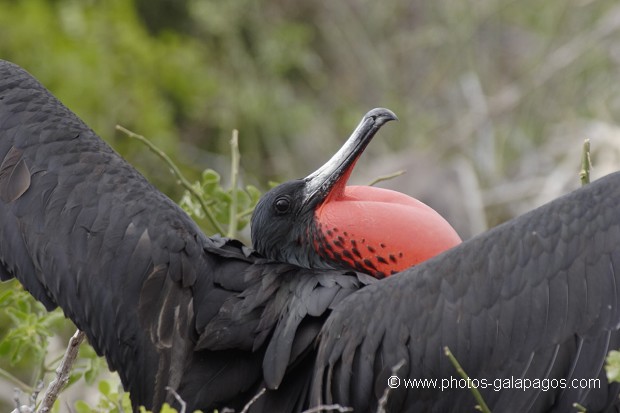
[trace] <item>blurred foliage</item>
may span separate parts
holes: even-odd
[[[27,69],[100,134],[137,164],[148,164],[149,160],[140,158],[141,148],[114,141],[114,127],[118,122],[133,127],[139,125],[141,132],[150,136],[167,151],[174,152],[176,148],[173,138],[187,120],[200,117],[200,102],[213,91],[213,83],[206,71],[208,66],[197,42],[169,32],[155,39],[149,35],[136,15],[132,2],[120,0],[104,1],[55,1],[27,0],[18,2],[0,0],[0,38],[4,39],[0,46],[0,56],[19,64]]]
[[[0,285],[0,376],[21,392],[28,395],[34,392],[38,382],[48,380],[55,371],[64,349],[60,347],[59,351],[50,351],[50,340],[59,334],[63,337],[63,345],[69,340],[65,339],[75,330],[75,326],[65,318],[60,308],[49,312],[27,292],[22,287],[16,280]],[[72,370],[69,380],[69,386],[83,379],[86,384],[92,385],[102,372],[107,370],[107,365],[104,359],[100,358],[89,345],[85,344],[80,347],[79,360]],[[12,399],[6,403],[5,410],[12,404]]]
[[[365,111],[382,105],[399,114],[400,124],[387,127],[367,151],[372,161],[360,162],[361,181],[405,167],[414,173],[400,180],[398,189],[423,199],[444,213],[465,237],[562,193],[564,180],[578,186],[579,146],[587,133],[596,148],[602,148],[593,172],[606,172],[602,159],[617,167],[620,150],[620,5],[614,0],[485,0],[387,1],[343,0],[337,2],[229,0],[0,0],[0,56],[27,69],[157,186],[177,200],[212,234],[195,202],[176,184],[160,160],[113,128],[118,123],[147,137],[175,159],[197,191],[218,202],[217,221],[229,222],[231,200],[228,138],[232,129],[240,130],[242,166],[238,210],[240,228],[247,223],[246,209],[255,202],[259,189],[270,179],[281,181],[305,175],[333,154]],[[0,286],[0,349],[3,370],[13,360],[11,371],[30,388],[50,363],[41,359],[61,316],[58,311],[44,318],[44,309],[13,283]],[[81,371],[92,381],[98,368],[93,354],[84,354]],[[61,327],[64,343],[73,331],[69,322]],[[460,184],[462,192],[448,192],[451,184]],[[417,192],[428,182],[429,193]],[[378,163],[394,169],[373,169]],[[455,169],[457,178],[444,172]]]
[[[96,406],[92,407],[87,403],[83,401],[76,402],[74,406],[76,413],[117,413],[130,412],[132,411],[131,404],[128,393],[124,392],[118,383],[113,383],[109,381],[103,380],[98,383],[98,388],[100,396]]]
[[[204,200],[206,205],[211,209],[217,222],[222,223],[231,223],[231,207],[233,195],[233,191],[236,192],[237,200],[237,204],[235,208],[238,220],[236,231],[240,231],[246,228],[250,220],[251,214],[262,193],[255,187],[249,184],[245,189],[235,188],[226,189],[222,186],[220,174],[213,170],[208,169],[202,172],[201,179],[193,184],[194,191]],[[208,228],[205,215],[200,203],[196,199],[190,192],[186,190],[180,202],[180,206],[198,222],[202,224],[203,227]]]
[[[8,333],[4,335],[0,341],[0,357],[8,359],[10,365],[14,366],[19,363],[25,358],[30,358],[36,360],[37,364],[43,364],[49,338],[53,336],[55,331],[64,318],[61,312],[57,311],[48,313],[42,305],[36,301],[16,282],[7,285],[0,294],[0,308],[2,315],[8,318],[3,324],[12,326]]]
[[[211,169],[205,169],[202,173],[200,179],[192,183],[187,179],[177,164],[163,151],[147,138],[131,131],[119,125],[117,129],[129,136],[141,142],[161,159],[178,181],[179,187],[186,189],[179,203],[181,207],[200,224],[204,231],[210,234],[218,233],[231,238],[239,238],[239,231],[244,230],[249,223],[252,212],[262,194],[254,185],[246,185],[244,189],[238,188],[240,162],[238,148],[238,134],[235,129],[231,143],[231,165],[230,169],[231,183],[228,189],[224,188],[219,173]]]

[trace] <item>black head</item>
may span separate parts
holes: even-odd
[[[264,256],[275,261],[286,262],[308,268],[333,268],[331,264],[322,259],[314,249],[312,232],[314,228],[314,210],[334,191],[343,189],[355,163],[379,128],[388,121],[398,119],[391,111],[379,107],[367,113],[353,133],[340,150],[325,164],[306,178],[290,181],[280,185],[267,192],[261,199],[254,210],[251,223],[251,235],[254,248]]]
[[[254,248],[264,256],[276,261],[287,262],[307,268],[322,268],[322,262],[308,241],[308,231],[314,218],[314,209],[321,199],[315,198],[307,198],[306,193],[307,189],[306,180],[293,180],[280,185],[267,192],[260,200],[253,213],[251,224],[251,234]]]

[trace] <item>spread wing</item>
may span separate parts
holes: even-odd
[[[105,355],[111,368],[118,371],[135,404],[157,409],[169,397],[165,386],[173,387],[188,403],[188,408],[242,407],[261,387],[279,388],[287,371],[311,349],[323,319],[337,301],[371,281],[366,277],[336,272],[315,272],[277,263],[266,263],[237,241],[206,237],[183,211],[150,184],[26,71],[11,63],[0,60],[0,279],[16,278],[49,309],[60,306],[82,331],[99,354]],[[261,402],[267,405],[300,403],[299,392],[308,387],[307,377],[297,384],[297,393],[272,392]]]
[[[402,363],[396,374],[402,381],[401,386],[389,392],[387,407],[392,411],[472,411],[476,403],[470,391],[457,388],[456,382],[460,377],[444,353],[443,347],[448,346],[470,377],[489,384],[480,390],[492,411],[570,411],[574,402],[585,406],[588,412],[603,411],[613,405],[618,406],[618,385],[608,385],[603,368],[608,350],[620,348],[620,312],[618,299],[620,292],[620,174],[616,173],[496,228],[412,269],[363,289],[345,300],[332,314],[322,330],[312,393],[313,403],[337,403],[365,411],[374,409],[385,390],[394,367]],[[434,379],[425,387],[406,388],[405,379]],[[526,379],[530,380],[530,388],[524,390]]]

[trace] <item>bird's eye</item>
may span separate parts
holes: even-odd
[[[287,213],[290,207],[290,200],[286,197],[282,197],[277,199],[276,200],[274,205],[276,211],[278,214],[282,214]]]

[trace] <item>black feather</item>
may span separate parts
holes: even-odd
[[[0,199],[6,203],[12,202],[21,196],[30,186],[30,171],[26,163],[22,157],[22,151],[13,146],[5,156],[0,166]]]

